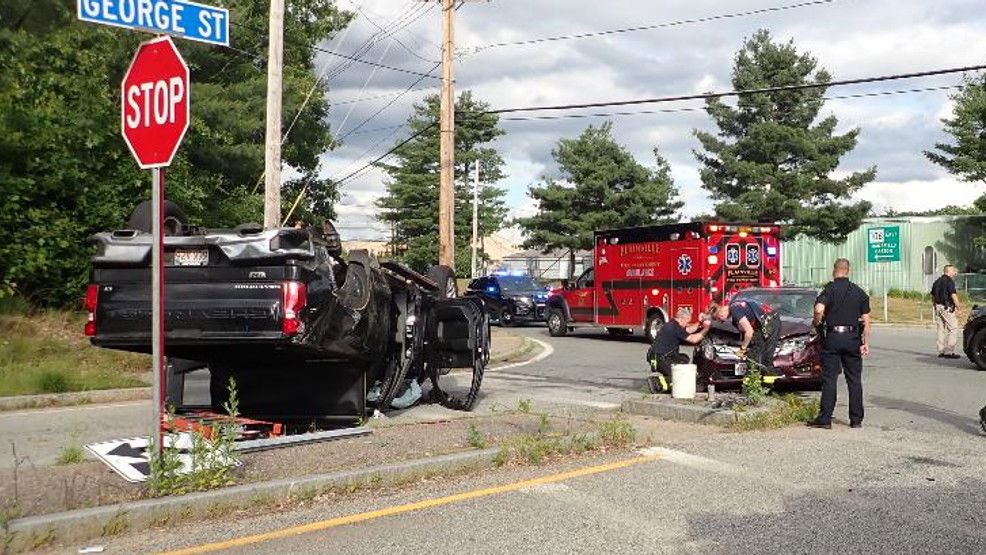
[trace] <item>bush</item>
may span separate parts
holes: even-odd
[[[55,370],[47,370],[38,375],[37,382],[38,389],[46,393],[63,393],[69,391],[71,387],[68,376],[64,372]]]
[[[767,395],[767,390],[764,385],[761,373],[758,369],[753,369],[748,371],[742,382],[742,393],[748,400],[750,406],[757,406],[761,404]]]

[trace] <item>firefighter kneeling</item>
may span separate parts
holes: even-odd
[[[684,307],[677,311],[675,318],[663,325],[658,332],[653,343],[647,353],[647,359],[653,375],[648,378],[648,385],[652,393],[669,392],[671,387],[672,365],[689,363],[688,356],[679,352],[680,345],[687,344],[696,345],[703,340],[711,328],[711,322],[703,317],[699,323],[690,323],[693,313]]]

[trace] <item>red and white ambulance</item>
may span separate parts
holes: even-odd
[[[643,330],[651,341],[661,324],[669,320],[682,307],[691,309],[695,321],[711,301],[722,302],[741,289],[748,287],[778,287],[781,283],[781,254],[780,229],[777,225],[695,222],[598,231],[594,234],[593,265],[573,283],[567,283],[549,298],[547,320],[550,335],[560,336],[577,327],[602,327],[614,334],[627,334]]]

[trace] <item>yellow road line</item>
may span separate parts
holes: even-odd
[[[185,555],[206,553],[265,542],[361,522],[454,503],[482,497],[496,495],[534,486],[557,482],[579,477],[616,470],[661,459],[662,455],[648,455],[541,477],[484,489],[474,490],[448,496],[388,507],[382,509],[335,518],[258,534],[166,552],[161,555]]]

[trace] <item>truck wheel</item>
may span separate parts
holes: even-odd
[[[653,343],[656,338],[657,334],[661,327],[665,322],[663,315],[660,311],[656,311],[647,318],[645,326],[645,335],[650,343]]]
[[[970,343],[970,357],[972,360],[980,370],[986,370],[986,327],[976,332]]]
[[[430,268],[426,275],[430,279],[439,285],[440,291],[439,298],[454,298],[458,297],[456,278],[454,271],[450,267],[442,265],[435,265]]]
[[[568,331],[568,322],[563,312],[557,308],[553,308],[549,310],[547,318],[547,325],[550,336],[555,337],[565,336]]]
[[[163,231],[166,236],[175,236],[181,234],[182,226],[186,224],[187,217],[183,210],[175,203],[169,200],[164,200],[163,205]],[[152,206],[150,200],[146,200],[137,205],[132,212],[128,221],[129,229],[151,233],[152,229]]]

